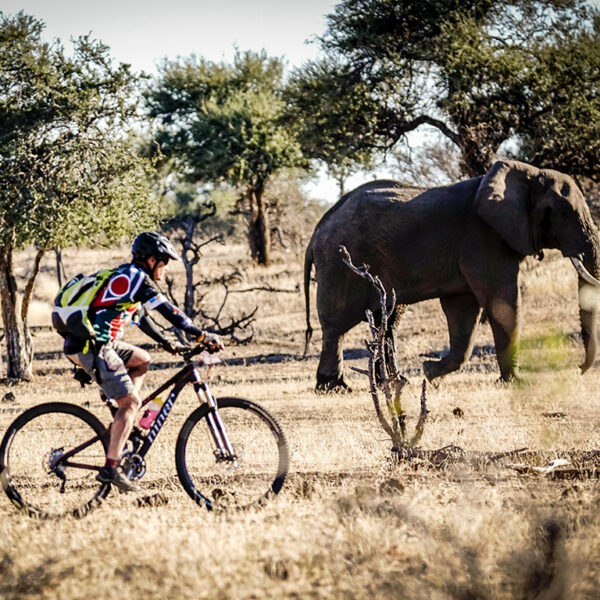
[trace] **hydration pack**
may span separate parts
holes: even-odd
[[[55,299],[51,316],[53,326],[62,337],[72,336],[84,340],[96,338],[92,323],[89,318],[89,311],[94,300],[106,283],[114,273],[114,269],[105,269],[89,275],[78,274],[61,287]]]

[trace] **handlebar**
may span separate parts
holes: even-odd
[[[218,353],[219,349],[209,347],[201,343],[199,343],[194,347],[181,351],[180,354],[186,363],[190,363],[192,358],[205,352],[209,354],[213,354]],[[220,360],[216,360],[215,362],[220,362]]]

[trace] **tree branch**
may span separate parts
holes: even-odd
[[[37,251],[34,261],[32,273],[28,279],[25,288],[21,308],[21,318],[25,324],[27,321],[27,316],[30,303],[36,278],[39,272],[41,261],[46,251],[42,249]]]
[[[392,441],[394,451],[398,452],[400,448],[412,448],[421,440],[428,411],[426,405],[426,383],[423,379],[420,416],[413,436],[409,442],[406,438],[405,414],[402,408],[401,393],[408,380],[399,373],[395,345],[388,337],[389,318],[396,310],[404,312],[406,305],[396,305],[396,292],[391,290],[389,304],[387,293],[379,277],[370,274],[368,264],[359,268],[354,265],[345,246],[340,246],[339,250],[343,261],[354,273],[365,279],[377,289],[379,295],[381,319],[377,325],[372,310],[366,309],[366,315],[372,339],[365,342],[369,355],[369,364],[368,371],[371,395],[378,420]],[[380,407],[378,387],[383,389],[391,425],[387,420]]]

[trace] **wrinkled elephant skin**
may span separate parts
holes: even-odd
[[[377,315],[379,300],[375,290],[342,263],[338,248],[344,244],[356,265],[367,264],[389,290],[395,289],[398,304],[408,304],[439,297],[448,324],[450,349],[441,360],[424,362],[424,374],[431,380],[458,369],[471,354],[474,329],[482,308],[486,310],[492,330],[501,377],[507,381],[516,376],[519,299],[519,265],[525,256],[535,254],[544,248],[557,248],[587,272],[586,279],[593,282],[600,274],[598,233],[582,194],[570,177],[555,171],[543,170],[515,161],[498,161],[484,176],[422,192],[393,181],[377,181],[363,185],[342,197],[322,218],[315,230],[306,252],[304,280],[307,312],[307,346],[311,335],[309,296],[310,273],[314,264],[317,283],[317,308],[323,334],[321,357],[317,373],[317,390],[344,387],[342,349],[343,334],[365,319],[365,310],[370,309]],[[580,305],[582,333],[586,354],[581,370],[587,370],[594,360],[597,345],[595,328],[597,305]]]

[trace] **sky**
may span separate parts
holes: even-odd
[[[60,0],[0,0],[0,10],[6,14],[13,14],[21,10],[37,17],[46,23],[45,35],[47,39],[60,38],[67,49],[71,38],[89,33],[109,46],[114,60],[131,64],[134,70],[153,74],[162,59],[195,54],[216,62],[232,60],[236,46],[240,50],[266,50],[268,55],[283,58],[290,69],[317,57],[320,45],[314,39],[326,30],[326,15],[333,12],[337,0]],[[332,202],[337,200],[337,185],[322,172],[313,184],[305,187],[312,196]],[[397,176],[383,170],[375,174],[357,174],[347,182],[347,190],[372,178]],[[600,6],[600,0],[591,0],[592,5]]]
[[[194,54],[216,62],[232,60],[236,46],[240,50],[266,50],[268,55],[283,58],[291,69],[317,57],[319,50],[315,37],[323,34],[326,28],[326,14],[333,12],[337,0],[52,0],[0,0],[0,10],[5,14],[15,14],[21,10],[42,20],[46,25],[43,36],[48,40],[59,38],[68,50],[71,38],[89,34],[109,46],[113,60],[131,64],[133,70],[153,74],[164,57],[172,60]],[[305,186],[311,196],[331,202],[336,201],[338,194],[336,184],[322,172],[313,183]],[[358,176],[357,186],[366,178]]]
[[[290,66],[298,66],[317,55],[319,44],[306,42],[325,32],[326,14],[333,11],[336,0],[104,0],[100,1],[78,0],[0,0],[0,8],[4,13],[13,14],[21,10],[37,17],[46,23],[45,34],[47,38],[60,38],[67,47],[70,38],[90,33],[111,48],[111,54],[117,61],[130,63],[135,70],[153,73],[163,56],[173,60],[178,56],[188,56],[193,53],[214,61],[231,61],[236,45],[241,50],[266,50],[269,55],[284,57]]]

